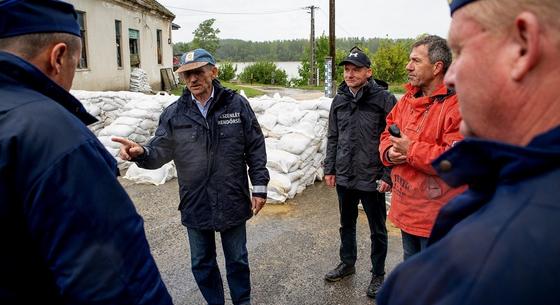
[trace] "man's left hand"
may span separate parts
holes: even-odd
[[[410,146],[412,141],[405,134],[401,132],[401,137],[399,138],[391,136],[390,135],[390,140],[392,143],[393,147],[395,151],[401,153],[402,155],[407,156],[408,152]]]
[[[261,209],[262,209],[266,202],[266,198],[257,197],[253,196],[251,200],[252,202],[252,209],[253,215],[257,215]]]

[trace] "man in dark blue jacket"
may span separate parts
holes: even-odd
[[[12,0],[0,2],[0,237],[2,244],[0,255],[0,304],[172,304],[171,299],[160,277],[159,272],[150,253],[141,218],[124,190],[116,179],[117,169],[115,161],[85,125],[96,121],[69,92],[81,50],[80,30],[73,7],[67,3],[49,0]]]
[[[558,304],[560,299],[560,243],[557,238],[560,227],[560,197],[557,192],[560,185],[560,97],[558,93],[560,58],[560,2],[556,0],[455,0],[450,3],[452,16],[449,42],[456,56],[444,79],[447,85],[456,88],[463,120],[460,131],[468,137],[435,161],[433,165],[451,186],[468,184],[470,189],[450,202],[441,210],[428,242],[428,249],[396,268],[380,292],[377,304]]]
[[[112,140],[121,143],[120,158],[134,161],[141,167],[151,169],[158,168],[173,159],[176,165],[180,189],[180,203],[178,208],[181,212],[182,223],[187,229],[191,253],[192,272],[202,294],[209,304],[224,304],[224,293],[219,269],[216,260],[215,231],[220,232],[226,263],[227,277],[233,304],[250,304],[250,275],[246,245],[246,221],[258,213],[265,203],[269,178],[264,139],[258,121],[247,100],[233,91],[223,88],[216,79],[218,71],[213,56],[205,50],[197,49],[183,55],[181,61],[182,65],[177,71],[186,83],[186,89],[178,100],[163,111],[155,135],[145,147],[119,137]],[[251,197],[248,181],[247,170],[253,186]]]

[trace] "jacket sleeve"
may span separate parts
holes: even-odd
[[[387,118],[391,112],[394,108],[397,102],[396,97],[392,94],[390,94],[387,99],[384,108],[384,117],[387,123]],[[380,153],[380,159],[381,159],[384,166],[383,170],[383,174],[381,178],[381,180],[385,181],[386,182],[392,186],[391,173],[391,168],[393,168],[389,166],[383,162],[383,156],[381,152]],[[387,129],[383,131],[384,133]],[[389,125],[387,124],[387,126],[391,126]],[[380,142],[381,144],[381,139]]]
[[[337,98],[336,95],[331,104],[328,122],[327,143],[326,155],[324,162],[324,175],[336,175],[336,159],[338,140],[338,135],[337,116],[335,104]]]
[[[59,159],[29,186],[29,196],[24,199],[24,210],[28,232],[49,269],[66,303],[77,304],[91,304],[92,300],[97,304],[173,304],[160,276],[159,272],[153,259],[144,232],[143,221],[136,211],[129,197],[116,178],[116,164],[99,143],[89,140]]]
[[[438,175],[431,163],[444,152],[450,148],[457,142],[462,140],[463,138],[459,131],[459,127],[461,120],[457,103],[456,102],[456,96],[452,96],[452,100],[448,100],[443,103],[451,102],[447,105],[443,105],[445,113],[444,118],[442,123],[438,122],[438,126],[433,130],[428,131],[438,133],[435,139],[439,139],[439,133],[442,133],[441,138],[441,143],[432,143],[417,141],[413,141],[410,146],[408,152],[407,161],[410,165],[418,170],[430,175]]]
[[[173,129],[170,123],[170,117],[171,113],[170,106],[164,110],[160,116],[159,123],[153,138],[149,140],[148,144],[144,146],[144,153],[131,161],[135,162],[140,168],[151,169],[157,169],[172,160],[175,143],[172,136]]]
[[[386,125],[385,129],[382,133],[380,139],[379,152],[382,163],[386,166],[391,166],[394,165],[388,161],[387,157],[386,152],[392,145],[390,139],[389,140],[390,135],[388,131],[388,127],[395,123],[400,126],[399,122],[397,121],[397,117],[399,117],[405,102],[402,102],[403,99],[400,100],[402,101],[397,103],[391,110],[388,114],[386,118]]]
[[[243,107],[244,117],[243,119],[245,139],[245,156],[249,175],[253,188],[252,195],[258,197],[267,198],[267,186],[270,179],[268,171],[266,167],[267,159],[264,136],[261,129],[255,114],[246,99],[241,96],[236,97],[243,99]]]

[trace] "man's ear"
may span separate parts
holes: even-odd
[[[64,61],[67,60],[68,46],[64,43],[57,43],[51,48],[50,52],[50,56],[49,60],[52,72],[55,76],[56,75],[60,74],[63,68]]]
[[[441,61],[437,61],[433,66],[433,76],[436,76],[440,74],[443,75],[443,62]]]
[[[535,15],[530,12],[524,12],[519,14],[515,20],[511,35],[515,46],[515,50],[514,59],[512,63],[511,76],[514,81],[519,81],[523,79],[529,71],[535,67],[541,55],[540,37],[541,25]]]

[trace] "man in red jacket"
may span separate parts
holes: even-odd
[[[447,88],[443,83],[444,76],[452,60],[451,52],[445,40],[437,36],[426,36],[414,43],[410,56],[410,60],[406,67],[410,83],[406,85],[407,92],[387,117],[387,127],[396,124],[400,130],[400,137],[391,136],[386,128],[381,136],[380,153],[384,165],[393,166],[391,175],[393,188],[389,218],[402,232],[404,260],[425,248],[433,225],[440,208],[452,198],[464,190],[464,188],[452,189],[438,177],[435,171],[431,166],[431,162],[463,137],[459,133],[460,116],[455,92]]]

